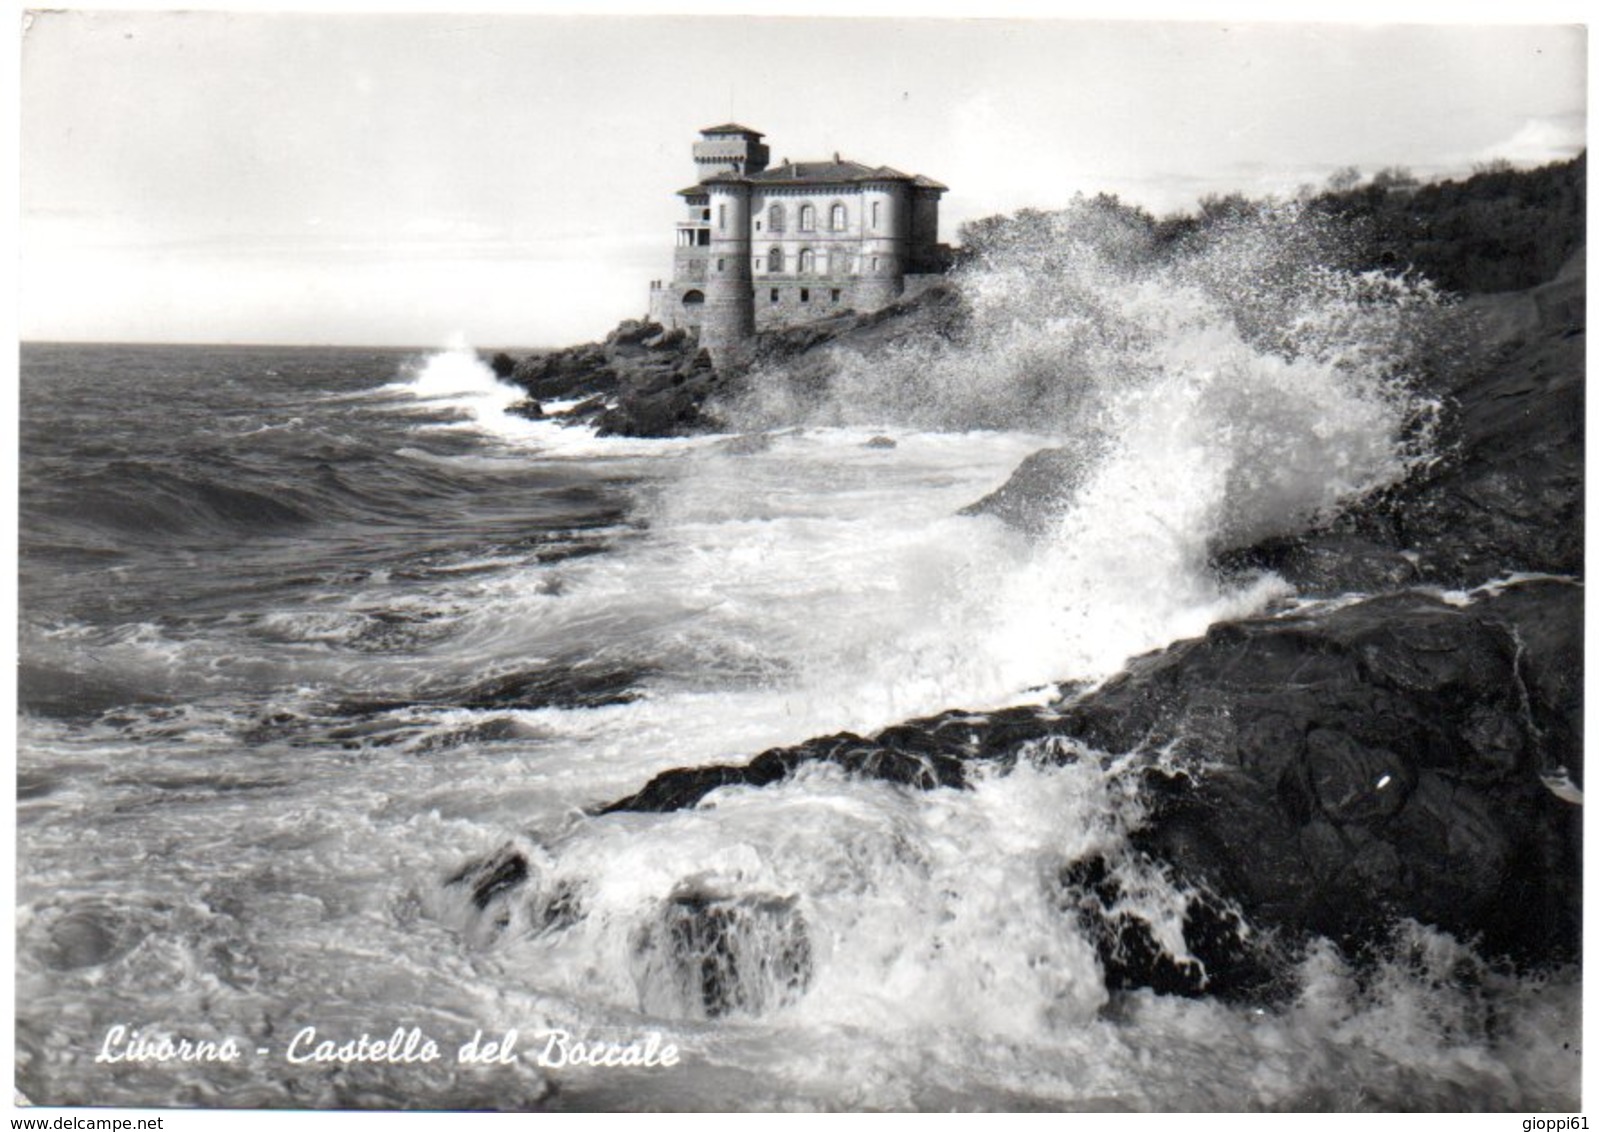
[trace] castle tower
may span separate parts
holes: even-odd
[[[903,291],[911,213],[905,179],[868,180],[861,185],[862,231],[859,259],[859,272],[854,284],[854,301],[861,309],[874,310],[893,303]]]
[[[757,131],[734,123],[720,125],[700,130],[702,140],[693,144],[693,157],[699,181],[703,182],[714,176],[725,174],[740,176],[762,172],[769,162],[769,149],[760,141],[764,135]]]
[[[755,335],[753,282],[751,267],[751,185],[734,174],[723,173],[705,183],[710,207],[710,246],[706,265],[704,313],[700,331],[700,344],[710,351],[713,362],[719,365],[737,358]]]

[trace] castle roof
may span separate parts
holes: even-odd
[[[786,162],[758,172],[743,175],[727,172],[715,174],[699,184],[679,191],[682,196],[704,195],[708,184],[745,182],[757,185],[788,185],[835,186],[887,180],[907,182],[919,188],[947,191],[947,186],[925,176],[908,174],[887,166],[872,167],[855,161],[836,159],[831,161]]]
[[[727,123],[717,126],[704,128],[699,131],[702,136],[734,134],[748,136],[759,139],[765,135],[751,128],[735,123]]]

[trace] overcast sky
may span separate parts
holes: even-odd
[[[457,335],[478,346],[555,345],[594,337],[646,308],[648,281],[669,274],[678,189],[694,180],[688,150],[699,128],[733,119],[765,132],[775,161],[832,155],[928,174],[950,185],[941,217],[946,241],[962,220],[1106,190],[1164,213],[1216,191],[1289,192],[1342,166],[1405,166],[1424,176],[1460,173],[1495,155],[1530,164],[1572,156],[1585,146],[1586,34],[1572,26],[1395,26],[979,20],[862,20],[464,15],[68,12],[36,13],[22,36],[22,338],[438,345]]]

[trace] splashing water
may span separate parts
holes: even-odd
[[[733,419],[752,427],[794,423],[879,430],[1025,430],[1064,452],[1062,491],[1038,490],[1034,527],[1044,534],[1024,551],[994,535],[955,534],[927,556],[968,564],[969,585],[936,606],[934,636],[958,643],[964,669],[989,671],[988,692],[1064,677],[1105,674],[1130,655],[1254,609],[1284,590],[1268,580],[1242,592],[1224,588],[1206,565],[1215,552],[1301,529],[1365,493],[1394,482],[1429,451],[1434,406],[1413,391],[1415,374],[1435,362],[1450,329],[1450,304],[1428,283],[1335,269],[1338,233],[1290,208],[1246,221],[1229,221],[1174,248],[1159,248],[1152,230],[1102,202],[1083,202],[1067,212],[1029,218],[1005,239],[993,240],[955,279],[967,314],[954,334],[927,333],[872,352],[837,347],[822,361],[758,371],[742,401],[727,407]],[[901,651],[937,655],[924,624],[901,634]],[[992,553],[974,561],[973,537]]]
[[[941,711],[1047,699],[1050,681],[1112,673],[1128,656],[1261,606],[1280,584],[1228,589],[1205,566],[1212,551],[1284,530],[1396,477],[1424,453],[1426,408],[1408,390],[1443,305],[1415,284],[1318,268],[1312,232],[1241,224],[1165,260],[1151,259],[1148,234],[1084,214],[965,271],[966,328],[949,339],[832,357],[824,385],[773,370],[738,409],[752,426],[805,425],[760,445],[611,439],[505,414],[519,395],[461,348],[378,375],[330,400],[317,373],[281,409],[327,443],[330,506],[309,506],[292,539],[252,527],[187,546],[176,570],[154,550],[120,563],[102,615],[62,586],[43,657],[73,681],[116,662],[101,711],[28,720],[24,730],[19,1042],[36,1100],[378,1106],[1014,1108],[1530,1107],[1576,1100],[1576,1054],[1559,1047],[1581,1008],[1575,971],[1530,978],[1489,970],[1455,940],[1416,927],[1373,967],[1314,944],[1271,1009],[1110,990],[1065,870],[1102,857],[1154,939],[1180,960],[1186,890],[1128,849],[1142,815],[1133,780],[1092,752],[973,774],[972,790],[915,792],[816,766],[767,789],[722,789],[681,813],[590,815],[667,767],[743,760],[768,747]],[[300,1072],[269,1058],[228,1075],[202,1069],[101,1071],[79,1056],[114,1021],[274,1044],[306,1023],[358,1033],[406,1021],[446,1036],[553,1027],[600,1037],[659,1031],[686,1051],[684,1067],[652,1076],[560,1071],[549,1095],[538,1072]],[[1071,481],[1034,532],[960,512],[1042,447],[1068,449]],[[303,447],[249,416],[251,455],[265,484],[323,484]],[[118,682],[147,686],[160,668],[160,703],[131,707]],[[69,446],[91,427],[62,431],[66,465],[98,458]],[[253,363],[239,355],[241,401],[254,404]],[[192,387],[214,390],[214,359],[194,369]],[[120,606],[134,582],[150,588],[144,605]]]
[[[444,406],[460,412],[464,423],[495,436],[512,441],[538,435],[533,422],[508,410],[526,398],[525,390],[501,380],[463,338],[457,337],[444,349],[413,360],[404,367],[406,380],[388,386],[391,391],[404,393],[433,406]]]

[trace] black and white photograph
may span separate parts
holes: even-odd
[[[1540,11],[1383,20],[952,14],[308,10],[288,7],[18,9],[20,200],[15,403],[15,808],[13,1129],[121,1111],[135,1132],[188,1112],[965,1112],[1493,1112],[1505,1132],[1582,1132],[1587,27]]]

